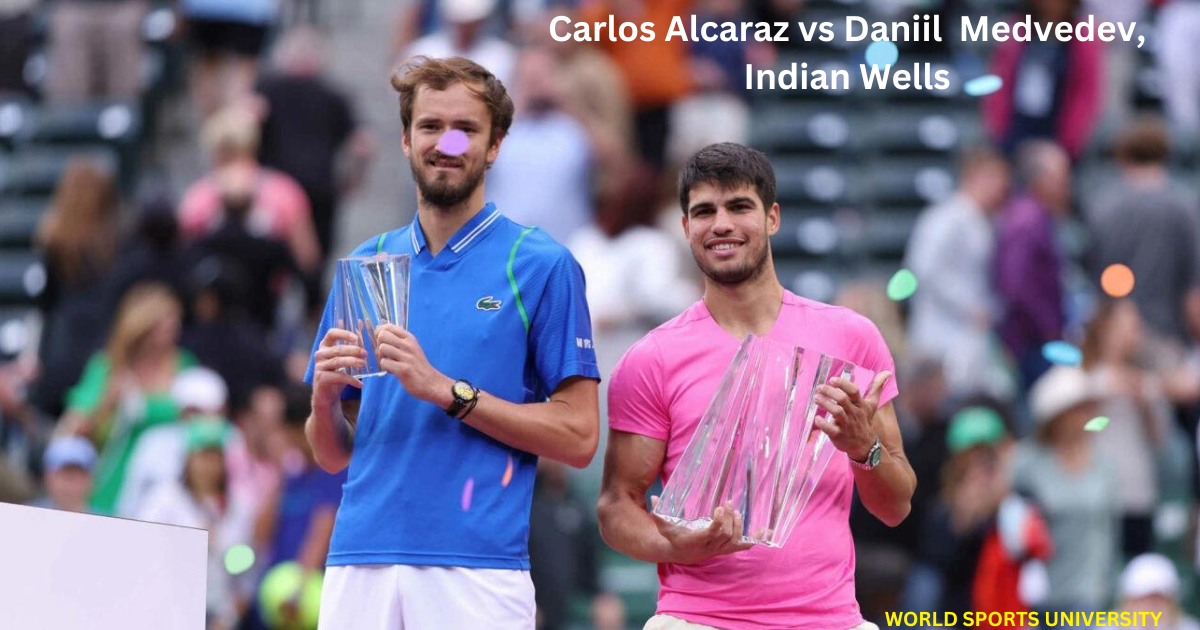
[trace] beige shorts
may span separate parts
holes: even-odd
[[[669,615],[656,615],[648,620],[643,629],[644,630],[720,630],[714,627],[688,622],[683,620]],[[879,630],[878,626],[868,621],[867,621],[847,630]]]

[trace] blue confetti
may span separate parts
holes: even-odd
[[[898,61],[899,53],[897,46],[893,42],[887,41],[876,41],[869,45],[866,50],[865,57],[867,63],[877,67],[882,66],[889,66],[894,64]]]
[[[1048,361],[1054,364],[1069,366],[1078,366],[1082,360],[1082,354],[1080,350],[1074,346],[1064,341],[1053,341],[1044,345],[1042,349],[1043,357]]]
[[[988,95],[1000,90],[1003,85],[1003,80],[998,76],[989,74],[974,78],[964,84],[964,92],[970,96],[980,97]]]

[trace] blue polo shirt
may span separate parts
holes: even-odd
[[[528,570],[529,518],[537,457],[501,443],[445,414],[441,408],[410,396],[393,376],[366,378],[362,390],[346,388],[343,397],[361,395],[355,442],[328,557],[328,565],[397,564]],[[411,255],[408,324],[433,367],[451,378],[464,378],[490,395],[516,403],[542,402],[567,378],[576,376],[599,379],[581,268],[566,249],[539,230],[513,223],[489,203],[453,236],[436,257],[431,255],[416,217],[409,225],[369,240],[354,250],[352,257],[379,252]],[[314,346],[314,352],[331,324],[338,287],[333,288]],[[305,380],[311,384],[313,368],[311,358]]]

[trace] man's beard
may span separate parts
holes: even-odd
[[[465,172],[465,176],[460,184],[455,185],[447,181],[437,181],[437,175],[430,179],[426,179],[423,175],[423,171],[418,167],[417,161],[413,160],[410,164],[413,176],[422,197],[425,201],[435,207],[444,208],[451,208],[458,205],[467,200],[483,180],[486,170],[486,165],[481,165],[477,170]]]
[[[735,286],[745,283],[761,276],[768,263],[769,248],[764,244],[759,250],[756,257],[751,251],[751,259],[742,265],[730,268],[716,269],[707,266],[703,255],[695,256],[698,267],[709,279],[718,284],[726,286]]]

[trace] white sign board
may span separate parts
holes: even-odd
[[[208,533],[203,530],[0,503],[0,627],[19,629],[60,630],[204,630]]]

